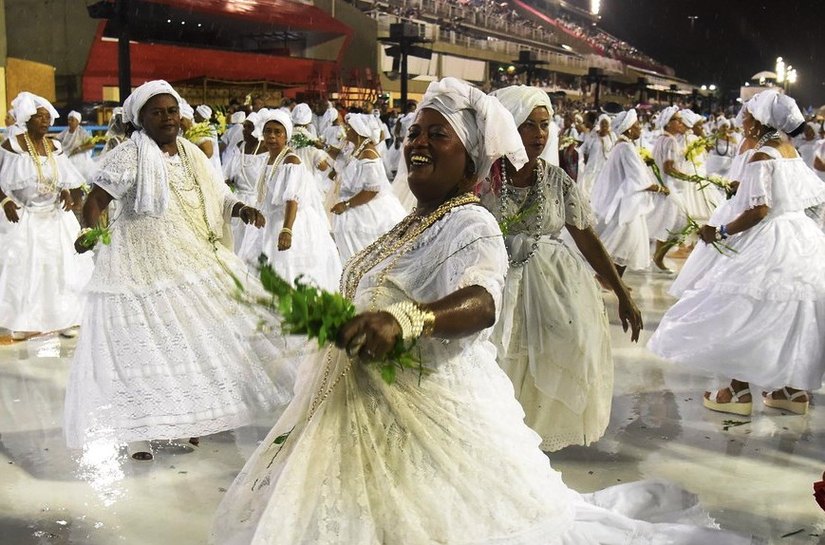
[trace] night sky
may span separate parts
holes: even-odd
[[[798,71],[799,79],[789,92],[803,107],[810,105],[818,107],[825,103],[825,0],[690,0],[602,0],[602,27],[676,70],[677,75],[697,85],[716,83],[738,97],[738,88],[754,74],[762,70],[773,71],[776,57],[781,56]],[[589,0],[572,0],[582,7],[589,6]],[[689,16],[699,16],[692,28]]]

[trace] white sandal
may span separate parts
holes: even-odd
[[[733,414],[741,416],[747,416],[751,415],[753,402],[740,402],[740,398],[750,394],[751,393],[749,387],[738,392],[735,391],[729,386],[712,393],[707,397],[703,397],[703,406],[708,409],[718,412]],[[727,402],[719,402],[718,399],[719,392],[727,390],[731,393],[731,401]]]
[[[792,394],[784,387],[780,390],[784,396],[784,399],[777,399],[773,397],[773,392],[763,393],[763,402],[765,406],[776,409],[784,410],[795,414],[802,415],[807,413],[809,406],[809,399],[802,401],[795,401],[799,398],[804,396],[807,397],[807,392],[803,390],[798,391]]]
[[[147,441],[135,441],[127,444],[127,452],[130,458],[136,461],[143,462],[153,461],[153,455],[150,443]]]

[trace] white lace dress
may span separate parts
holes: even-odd
[[[235,185],[235,198],[248,205],[258,207],[257,185],[270,154],[266,153],[248,154],[243,151],[244,142],[242,141],[236,151],[228,154],[228,161],[224,166],[224,178]],[[233,236],[233,248],[237,254],[240,250],[246,230],[246,224],[239,218],[232,218],[231,225]]]
[[[685,149],[673,135],[663,132],[656,141],[653,150],[653,157],[660,170],[663,181],[670,193],[666,198],[654,200],[654,210],[647,216],[648,228],[651,239],[661,241],[665,241],[671,237],[671,233],[681,230],[686,224],[686,210],[683,194],[686,189],[687,182],[673,178],[666,173],[664,166],[667,161],[673,161],[675,169],[686,174],[688,170],[684,157]]]
[[[805,215],[805,209],[825,201],[825,188],[800,158],[780,158],[776,150],[766,146],[759,150],[777,158],[749,163],[737,193],[733,218],[758,204],[770,207],[767,217],[753,227],[731,237],[725,242],[735,250],[727,256],[715,260],[714,264],[663,317],[648,346],[656,354],[685,366],[773,389],[787,386],[814,391],[821,388],[825,362],[825,236],[813,220]]]
[[[595,129],[588,137],[586,142],[582,146],[582,153],[587,153],[588,158],[578,182],[582,192],[589,199],[595,182],[607,161],[611,151],[617,142],[617,138],[615,134],[611,132],[604,136],[599,135]]]
[[[130,140],[108,154],[94,183],[122,202],[120,215],[111,219],[111,246],[99,245],[95,272],[88,288],[88,300],[67,387],[64,428],[69,448],[79,448],[97,438],[121,442],[203,436],[247,425],[258,411],[266,411],[291,399],[296,365],[282,354],[282,338],[265,336],[258,331],[259,315],[235,298],[236,287],[231,274],[241,281],[251,295],[264,295],[258,281],[246,273],[247,268],[228,248],[208,242],[197,184],[186,173],[179,155],[165,158],[170,183],[179,192],[171,191],[167,208],[159,217],[135,213],[137,146]],[[185,148],[201,188],[211,230],[228,238],[228,220],[236,200],[223,182],[215,178],[206,157],[187,141],[177,139]]]
[[[407,214],[389,185],[381,159],[353,159],[347,165],[343,173],[338,197],[340,201],[348,200],[362,191],[372,191],[378,194],[364,205],[353,206],[341,214],[333,216],[332,223],[334,238],[344,264],[352,256],[370,244],[389,230]]]
[[[42,332],[66,329],[79,324],[83,309],[83,288],[90,279],[94,265],[90,255],[77,255],[73,245],[81,227],[73,213],[63,211],[59,198],[60,190],[78,188],[85,181],[59,147],[53,153],[53,163],[46,157],[39,157],[42,181],[33,159],[20,145],[16,138],[9,138],[13,153],[0,147],[0,186],[5,194],[12,197],[21,208],[17,212],[20,220],[16,225],[7,221],[4,214],[0,224],[0,232],[5,231],[0,242],[0,328],[26,332]]]
[[[499,319],[494,329],[492,339],[498,350],[498,362],[514,384],[516,397],[526,412],[525,422],[542,437],[541,450],[554,451],[570,445],[588,445],[602,436],[609,422],[613,388],[613,368],[608,321],[600,293],[591,271],[581,257],[566,246],[559,237],[566,224],[582,229],[592,226],[590,207],[578,186],[561,169],[539,161],[543,172],[534,189],[508,186],[503,209],[501,196],[489,191],[483,198],[483,204],[500,220],[512,216],[521,210],[530,210],[525,221],[514,224],[504,239],[511,262],[507,276]]]
[[[538,446],[539,438],[521,422],[523,412],[514,398],[510,382],[495,362],[495,349],[486,330],[455,341],[424,339],[419,342],[422,360],[436,372],[419,378],[415,372],[399,373],[396,384],[385,385],[376,366],[351,363],[344,353],[333,347],[302,365],[295,398],[233,483],[216,512],[211,542],[217,545],[435,545],[551,545],[687,543],[744,544],[749,542],[696,527],[651,524],[629,519],[626,515],[642,512],[652,516],[696,502],[688,495],[662,484],[630,485],[585,498],[567,489]],[[507,265],[505,250],[495,220],[481,207],[469,205],[455,209],[428,230],[399,257],[397,253],[368,272],[360,282],[354,300],[361,310],[403,300],[434,301],[466,286],[477,285],[489,291],[498,306]],[[623,512],[606,510],[606,505],[623,505]]]
[[[342,268],[338,250],[329,232],[328,225],[313,178],[302,164],[280,164],[265,167],[263,179],[265,190],[258,196],[264,198],[260,204],[261,210],[266,218],[266,227],[260,230],[248,225],[243,244],[238,254],[253,270],[257,269],[259,256],[265,255],[279,275],[291,283],[301,275],[327,291],[336,291],[339,284]],[[278,251],[278,238],[284,222],[287,201],[294,201],[299,205],[292,228],[292,245],[287,251]],[[288,154],[285,158],[296,155]]]
[[[645,165],[634,145],[622,137],[613,149],[592,190],[591,201],[594,210],[599,220],[598,232],[603,245],[615,264],[626,267],[631,270],[646,270],[650,264],[650,249],[647,216],[653,209],[655,199],[665,197],[661,194],[652,194],[647,188],[658,183],[651,169]]]

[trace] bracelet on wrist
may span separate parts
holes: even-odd
[[[12,202],[13,202],[13,198],[9,196],[6,197],[6,198],[1,201],[0,202],[0,208],[4,208],[7,203]]]
[[[435,314],[430,311],[422,310],[417,304],[412,301],[404,301],[391,305],[383,310],[387,312],[395,318],[401,329],[401,337],[404,342],[409,342],[421,337],[432,335],[435,328]]]
[[[721,225],[718,229],[718,233],[720,237],[722,240],[727,239],[729,235],[727,227],[727,225]]]
[[[292,231],[290,228],[284,227],[283,227],[280,232],[282,234],[289,234],[290,236],[292,235]]]

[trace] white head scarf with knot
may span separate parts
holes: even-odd
[[[746,103],[747,111],[758,121],[763,125],[788,133],[792,132],[805,122],[805,120],[794,99],[776,91],[769,90],[758,93]]]
[[[311,109],[309,105],[305,103],[300,103],[292,110],[291,114],[292,122],[296,125],[308,125],[312,120],[312,113]]]
[[[266,124],[271,121],[275,121],[281,124],[285,128],[287,143],[291,139],[293,131],[293,125],[289,111],[286,112],[280,109],[263,109],[259,110],[257,119],[254,121],[255,127],[253,133],[259,140],[263,140],[263,131]]]
[[[79,122],[82,121],[82,115],[77,111],[73,110],[71,111],[70,111],[67,117],[69,119],[75,119]]]
[[[319,135],[323,135],[326,131],[338,118],[339,114],[337,109],[333,107],[329,107],[324,113],[319,124]]]
[[[246,118],[246,113],[243,111],[235,111],[230,117],[230,123],[235,124],[240,124],[244,122]]]
[[[345,120],[348,125],[360,136],[367,138],[376,144],[381,141],[382,132],[381,127],[377,122],[375,117],[370,114],[361,114],[351,113],[346,115]]]
[[[194,108],[183,99],[181,99],[179,103],[179,111],[181,119],[188,119],[194,123]]]
[[[598,130],[601,126],[602,121],[607,121],[608,125],[609,128],[611,124],[611,119],[609,115],[605,114],[601,114],[597,119],[595,126],[596,130]]]
[[[621,135],[631,128],[638,120],[638,115],[635,109],[631,108],[618,114],[612,121],[612,129],[616,134]]]
[[[207,105],[203,104],[198,106],[195,110],[204,120],[208,121],[212,118],[213,109]]]
[[[521,126],[532,113],[535,108],[542,107],[546,108],[551,119],[555,113],[550,99],[546,92],[536,87],[523,85],[514,85],[499,89],[490,94],[497,98],[501,103],[511,114],[517,127]]]
[[[689,128],[693,128],[697,124],[705,121],[704,117],[696,113],[689,109],[685,109],[680,112],[680,116],[685,125]]]
[[[168,175],[163,154],[158,145],[144,130],[137,130],[131,136],[131,140],[137,145],[136,194],[134,209],[136,213],[154,216],[159,216],[165,212],[169,199]],[[123,120],[130,122],[137,128],[141,128],[140,111],[152,97],[163,94],[171,95],[176,101],[180,107],[183,101],[180,96],[169,83],[163,80],[154,80],[143,84],[134,90],[124,102],[123,113]]]
[[[680,110],[679,107],[674,105],[666,108],[660,112],[656,125],[658,129],[663,129]]]
[[[12,101],[12,107],[15,113],[15,117],[16,125],[23,131],[27,130],[26,125],[30,118],[37,113],[37,108],[45,108],[49,113],[51,118],[50,125],[53,125],[55,120],[60,117],[58,113],[49,101],[42,97],[25,91],[18,94],[16,98]]]
[[[427,108],[432,109],[443,115],[457,134],[476,167],[476,173],[481,179],[487,176],[493,163],[500,157],[506,156],[517,169],[521,168],[529,161],[512,114],[507,110],[497,98],[488,95],[464,81],[451,77],[446,77],[439,81],[430,83],[417,111]]]

